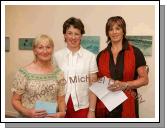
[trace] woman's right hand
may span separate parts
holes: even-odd
[[[127,89],[128,84],[126,83],[128,82],[124,82],[116,80],[117,81],[113,81],[115,82],[113,83],[108,86],[108,90],[113,91],[113,92],[122,90],[123,92],[126,88]]]
[[[28,109],[25,114],[25,116],[32,118],[43,118],[47,116],[47,114],[46,110],[42,110],[41,108],[41,110],[29,109]]]

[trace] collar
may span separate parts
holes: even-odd
[[[82,58],[83,54],[83,50],[84,50],[82,46],[80,46],[80,48],[76,53],[75,51],[75,55],[81,56]],[[66,57],[68,55],[72,55],[72,51],[70,50],[66,47],[65,52]]]

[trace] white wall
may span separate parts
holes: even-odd
[[[40,34],[44,33],[50,35],[53,39],[55,43],[55,51],[65,46],[64,40],[62,32],[62,26],[65,20],[72,16],[80,18],[83,22],[85,26],[86,35],[100,35],[100,50],[104,49],[106,46],[105,26],[106,22],[109,17],[118,15],[122,16],[125,20],[127,24],[127,35],[152,35],[153,37],[152,56],[146,57],[147,64],[149,65],[150,69],[149,77],[150,81],[148,85],[139,89],[139,93],[142,95],[142,99],[146,101],[140,104],[140,117],[155,117],[155,100],[154,98],[155,94],[154,75],[155,69],[154,65],[155,49],[155,44],[154,40],[155,34],[155,26],[154,19],[155,21],[154,10],[155,12],[154,6],[133,6],[124,6],[126,5],[118,6],[95,6],[91,5],[87,6],[74,6],[70,5],[48,6],[22,6],[7,5],[5,8],[5,36],[10,36],[10,51],[5,53],[5,85],[6,89],[5,94],[5,102],[6,114],[14,114],[15,112],[11,105],[11,92],[10,90],[12,83],[13,78],[15,73],[18,68],[25,65],[29,63],[33,60],[33,55],[31,51],[19,50],[18,47],[18,38],[34,37]]]

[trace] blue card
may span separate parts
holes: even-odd
[[[51,114],[56,113],[57,104],[52,102],[46,102],[38,100],[35,105],[35,110],[39,110],[42,109],[46,110],[48,114]]]

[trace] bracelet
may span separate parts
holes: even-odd
[[[125,82],[124,90],[126,90],[128,86],[128,84],[129,83]]]
[[[95,109],[91,108],[89,108],[89,111],[95,112]]]

